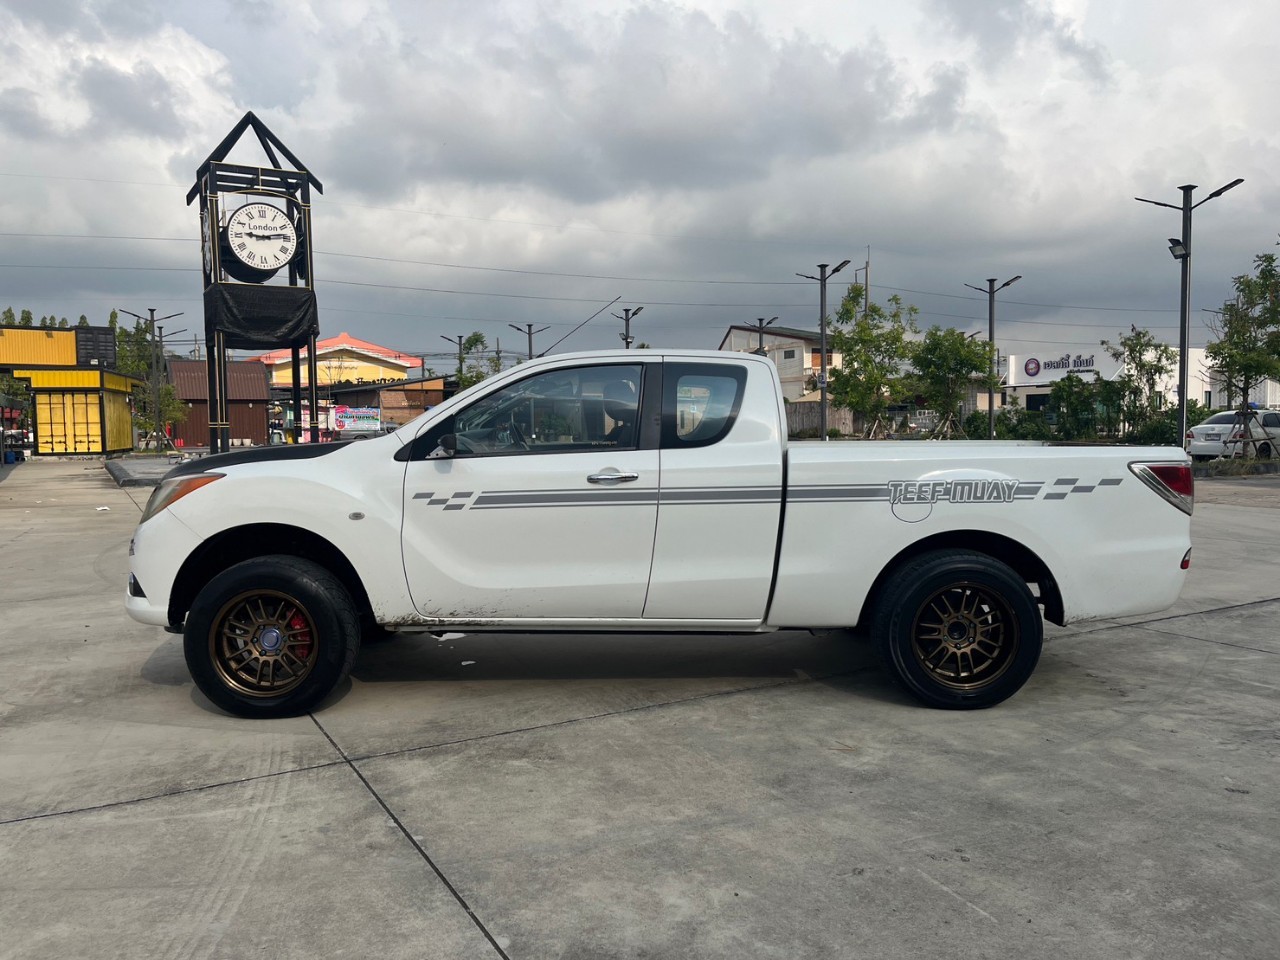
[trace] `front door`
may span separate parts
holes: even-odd
[[[649,576],[658,509],[659,459],[655,438],[642,440],[639,415],[645,401],[644,363],[599,364],[537,372],[483,396],[415,440],[403,490],[403,560],[415,608],[425,617],[447,620],[572,620],[584,618],[629,619],[642,616]],[[441,457],[437,443],[449,434],[455,438],[456,454]]]

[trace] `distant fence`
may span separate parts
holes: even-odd
[[[814,402],[786,403],[788,433],[791,437],[805,433],[817,436],[821,435],[821,404]],[[863,418],[846,409],[835,408],[828,405],[827,428],[837,430],[840,435],[847,436],[860,435],[863,430]]]

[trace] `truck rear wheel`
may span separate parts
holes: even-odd
[[[872,633],[883,659],[897,682],[911,695],[927,705],[946,709],[975,709],[996,705],[1016,693],[1032,674],[1042,649],[1043,625],[1038,606],[1026,583],[1008,566],[988,556],[972,552],[935,551],[910,560],[891,574],[873,617]]]
[[[351,669],[360,643],[359,616],[347,590],[328,570],[306,559],[274,554],[241,562],[216,575],[198,594],[187,617],[184,632],[184,655],[195,684],[215,705],[235,715],[254,719],[304,714],[326,697]]]

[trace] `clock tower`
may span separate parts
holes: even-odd
[[[186,202],[199,201],[201,229],[206,340],[208,360],[210,452],[226,452],[230,446],[227,382],[227,350],[292,348],[294,443],[302,439],[301,348],[307,348],[311,442],[318,441],[318,409],[315,343],[320,328],[313,282],[313,251],[311,241],[311,189],[322,192],[322,185],[254,113],[248,111],[199,168]],[[254,133],[268,165],[256,166],[227,162],[226,158],[248,130]],[[292,166],[283,166],[280,156]]]

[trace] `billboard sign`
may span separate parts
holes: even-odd
[[[381,428],[380,408],[372,407],[352,407],[344,405],[334,405],[332,414],[334,430],[366,430],[378,432]]]

